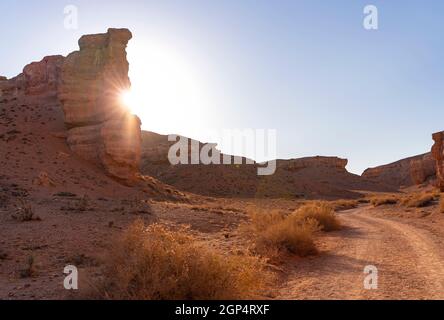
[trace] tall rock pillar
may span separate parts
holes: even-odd
[[[107,33],[82,36],[79,41],[80,50],[70,54],[63,63],[58,97],[63,107],[68,134],[67,141],[71,149],[82,158],[102,166],[108,174],[126,181],[138,179],[141,156],[141,138],[140,119],[132,114],[123,104],[121,98],[122,92],[130,88],[130,81],[128,76],[129,66],[126,54],[126,46],[132,35],[128,29],[109,29]]]

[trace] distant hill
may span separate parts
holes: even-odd
[[[208,196],[217,196],[287,198],[303,198],[312,199],[323,198],[327,199],[346,198],[359,198],[362,194],[358,191],[396,191],[395,187],[368,179],[351,173],[346,170],[347,160],[336,157],[324,157],[320,156],[286,160],[277,160],[277,168],[275,174],[268,176],[257,176],[258,164],[247,165],[244,160],[242,165],[178,165],[174,166],[170,164],[167,157],[169,148],[175,142],[169,142],[167,136],[150,132],[142,131],[142,157],[141,172],[154,177],[181,190]],[[199,141],[200,146],[205,145]]]

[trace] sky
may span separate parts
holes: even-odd
[[[209,131],[234,128],[277,129],[277,158],[292,158],[320,155],[348,158],[348,171],[359,174],[365,169],[429,151],[432,144],[431,133],[444,130],[444,109],[442,105],[444,86],[444,28],[443,23],[444,1],[390,1],[330,0],[275,0],[149,1],[77,0],[1,0],[0,5],[0,31],[2,42],[0,53],[0,75],[11,77],[19,74],[26,64],[52,54],[67,54],[78,49],[77,42],[81,35],[106,32],[108,27],[124,27],[132,30],[133,38],[128,45],[128,57],[133,88],[139,92],[137,114],[141,117],[144,129],[166,134],[177,133],[208,142]],[[371,4],[378,8],[378,30],[367,30],[363,27],[364,7]],[[64,7],[74,5],[78,10],[78,29],[65,28]]]

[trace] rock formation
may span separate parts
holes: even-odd
[[[346,166],[349,160],[336,157],[331,157],[317,156],[315,157],[309,157],[296,159],[286,160],[280,160],[278,163],[278,167],[288,171],[295,171],[306,168],[317,168],[321,167],[333,169],[340,171],[346,171]]]
[[[58,85],[60,81],[61,68],[64,60],[64,56],[49,56],[38,62],[34,62],[26,66],[21,74],[9,80],[4,77],[0,77],[0,99],[19,99],[25,104],[30,101],[34,103],[38,102],[38,100],[44,100],[48,102],[52,102],[57,103]]]
[[[430,153],[420,155],[411,157],[388,164],[372,168],[368,168],[363,172],[362,176],[373,181],[390,185],[399,188],[412,186],[416,184],[421,184],[435,177],[435,169],[434,162]]]
[[[413,183],[417,185],[421,184],[425,182],[430,178],[435,177],[436,173],[435,162],[433,158],[431,152],[410,161],[410,175]]]
[[[437,184],[437,185],[443,193],[444,191],[444,131],[434,133],[432,137],[435,142],[433,146],[432,147],[432,154],[435,161],[436,168]]]
[[[128,75],[129,64],[126,58],[126,45],[132,36],[128,29],[109,29],[106,34],[91,35],[83,36],[79,41],[80,51],[72,53],[66,58],[62,68],[61,83],[59,90],[59,98],[62,104],[65,115],[65,122],[68,128],[68,143],[72,150],[82,157],[88,160],[103,166],[111,175],[126,180],[135,180],[139,172],[141,149],[141,134],[139,118],[131,114],[123,105],[120,98],[121,93],[131,87]]]
[[[29,64],[24,68],[23,73],[9,80],[4,77],[0,77],[0,101],[5,102],[18,100],[22,104],[29,102],[40,107],[44,107],[49,105],[63,108],[64,114],[64,120],[67,130],[67,142],[72,151],[82,158],[92,162],[101,167],[109,174],[126,182],[138,181],[141,152],[141,134],[139,118],[133,115],[123,105],[120,98],[121,93],[130,87],[130,81],[128,77],[129,64],[126,58],[126,46],[132,35],[128,29],[109,29],[106,34],[89,35],[83,36],[79,41],[80,50],[72,53],[65,58],[61,56],[55,56],[45,57],[42,61]]]

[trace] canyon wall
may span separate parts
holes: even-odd
[[[420,155],[411,157],[394,162],[389,164],[367,169],[363,172],[362,176],[373,181],[390,185],[398,188],[411,186],[424,183],[430,179],[433,179],[435,175],[435,169],[434,160],[430,153]]]

